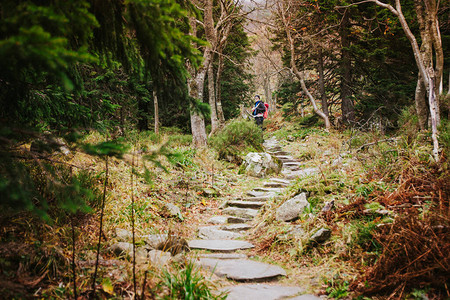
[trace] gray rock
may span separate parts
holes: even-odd
[[[321,211],[323,212],[327,212],[332,210],[334,206],[334,200],[327,202],[324,206]]]
[[[206,197],[216,197],[220,195],[220,194],[216,189],[212,188],[203,188],[202,191],[202,195]]]
[[[259,201],[245,201],[235,200],[231,200],[226,203],[226,205],[231,207],[250,208],[258,209],[262,207],[264,204],[263,202]]]
[[[247,218],[242,218],[233,216],[229,216],[228,219],[228,223],[233,224],[240,224],[245,223],[251,221],[251,219]]]
[[[322,243],[328,240],[331,236],[331,230],[327,228],[320,228],[310,239],[311,241],[317,243]]]
[[[209,269],[216,275],[237,281],[267,280],[280,276],[286,276],[286,273],[284,269],[278,266],[246,259],[224,260],[205,258],[200,258],[198,263],[201,267]]]
[[[283,170],[281,173],[288,179],[292,179],[301,178],[305,177],[310,176],[318,172],[318,168],[304,168],[306,169],[296,170],[298,171],[288,170]]]
[[[250,219],[254,218],[258,213],[258,210],[254,209],[247,208],[229,207],[225,209],[224,208],[223,213],[227,214],[241,218]]]
[[[248,196],[255,197],[273,197],[277,196],[277,193],[271,192],[254,191],[249,191],[246,193]]]
[[[252,201],[265,202],[272,199],[277,199],[281,196],[272,195],[268,195],[270,196],[264,196],[252,197],[244,198],[243,201]]]
[[[252,190],[258,192],[275,193],[281,193],[286,189],[282,188],[278,188],[262,187],[257,187]]]
[[[148,260],[148,251],[143,248],[137,248],[135,252],[135,257],[137,265],[138,264],[143,264],[147,262]],[[132,251],[130,254],[130,258],[132,258]]]
[[[252,227],[251,225],[242,223],[243,224],[229,224],[220,226],[221,229],[223,230],[239,232],[239,231],[243,231],[251,229]]]
[[[243,162],[242,168],[247,175],[257,177],[264,177],[270,174],[278,174],[281,170],[280,164],[275,160],[278,160],[267,153],[260,153],[252,152],[247,154]]]
[[[159,245],[160,245],[166,241],[168,236],[167,234],[152,234],[150,235],[146,235],[142,237],[145,243],[149,246],[154,249],[157,249]]]
[[[234,232],[223,230],[220,229],[219,226],[205,226],[203,227],[199,227],[199,229],[198,236],[203,239],[215,240],[230,239],[234,239],[242,237],[242,235],[236,232]]]
[[[148,253],[148,257],[152,265],[156,266],[156,267],[160,268],[168,264],[171,258],[171,254],[168,252],[161,251],[159,250],[153,250]]]
[[[219,225],[226,224],[228,221],[228,217],[226,216],[212,216],[207,222],[211,224]]]
[[[213,251],[226,252],[233,251],[241,249],[247,249],[255,247],[250,243],[245,241],[235,240],[192,240],[187,242],[191,249],[203,249]]]
[[[298,166],[302,166],[303,164],[303,163],[296,161],[293,161],[289,162],[283,162],[283,167]]]
[[[248,256],[246,254],[232,253],[207,253],[205,254],[199,254],[195,257],[200,258],[221,259],[246,259]]]
[[[302,193],[297,195],[284,203],[277,209],[276,214],[276,219],[279,221],[292,221],[298,219],[303,212],[305,208],[310,207],[310,205],[306,198],[306,193]]]
[[[229,292],[227,299],[230,300],[251,300],[255,299],[260,300],[274,300],[287,299],[287,297],[291,297],[303,292],[303,288],[295,287],[278,285],[258,284],[246,284],[242,285],[236,285],[224,288],[220,291]]]
[[[181,211],[179,207],[169,202],[167,202],[164,204],[167,211],[171,217],[177,217],[182,218],[182,216]]]
[[[124,229],[118,228],[116,228],[115,231],[116,236],[118,241],[127,242],[131,241],[132,239],[132,232],[129,231]]]
[[[280,149],[277,150],[273,151],[266,151],[270,154],[276,156],[283,155],[283,156],[291,154],[285,151],[283,151]]]
[[[127,255],[128,256],[132,255],[133,247],[134,246],[130,243],[126,242],[119,242],[110,246],[109,249],[112,252],[117,256]]]

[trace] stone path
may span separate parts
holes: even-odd
[[[263,300],[284,299],[302,299],[306,300],[321,299],[312,295],[301,295],[305,291],[300,287],[296,287],[273,284],[277,279],[287,275],[285,270],[278,266],[248,259],[246,254],[234,253],[234,251],[253,248],[255,246],[245,240],[245,231],[252,228],[251,221],[258,213],[260,208],[264,206],[266,201],[279,196],[290,184],[292,179],[312,173],[315,169],[302,169],[302,163],[283,151],[275,137],[265,141],[264,145],[266,152],[280,159],[283,164],[282,173],[286,179],[272,178],[265,182],[262,187],[257,187],[246,193],[248,197],[238,200],[232,200],[227,202],[222,211],[224,215],[212,217],[205,226],[200,226],[197,233],[200,239],[188,241],[188,245],[192,249],[210,250],[214,253],[196,255],[196,264],[211,271],[218,276],[227,278],[231,281],[232,285],[222,290],[230,292],[227,299]],[[248,284],[252,282],[266,282],[271,280],[271,284]],[[246,282],[244,284],[238,282]]]

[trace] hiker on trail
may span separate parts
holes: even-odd
[[[268,114],[269,105],[261,100],[259,95],[255,95],[255,105],[252,110],[252,114],[254,117],[257,125],[263,129],[263,120],[267,118]]]

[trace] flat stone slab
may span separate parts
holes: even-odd
[[[274,151],[266,151],[270,154],[274,156],[284,155],[288,155],[291,154],[285,151],[280,150],[276,150]]]
[[[224,230],[237,232],[242,231],[248,230],[254,227],[248,224],[242,223],[240,224],[228,224],[220,226],[221,229]]]
[[[286,273],[284,269],[278,266],[246,259],[224,260],[206,258],[202,258],[197,262],[201,267],[209,269],[216,275],[237,281],[249,281],[268,280],[273,279],[279,276],[286,276]],[[249,298],[240,298],[243,299],[251,299]]]
[[[227,214],[241,218],[248,219],[252,219],[258,214],[258,210],[254,209],[246,208],[232,207],[228,207],[223,210],[223,213]]]
[[[231,200],[227,202],[227,206],[233,207],[248,208],[252,208],[257,209],[261,208],[264,204],[263,202],[257,201],[249,201],[235,200]]]
[[[282,170],[281,174],[282,173],[287,179],[294,179],[296,178],[309,176],[318,172],[318,169],[316,168],[305,168],[307,169],[302,169],[297,171],[287,170]]]
[[[188,240],[188,246],[192,249],[203,249],[213,251],[220,251],[224,252],[235,251],[241,249],[247,249],[252,248],[255,246],[247,241],[235,240]]]
[[[283,162],[283,167],[294,166],[302,166],[303,164],[302,162],[294,161],[292,162]]]
[[[275,197],[277,194],[278,193],[270,192],[254,191],[249,191],[246,193],[248,196],[255,197]]]
[[[282,193],[284,190],[284,188],[277,188],[261,187],[257,187],[252,190],[258,192],[275,193]]]
[[[270,182],[264,182],[263,185],[265,188],[283,188],[288,186],[288,184],[286,184],[278,182],[268,181]]]
[[[277,182],[289,185],[292,181],[293,180],[288,180],[280,178],[269,178],[269,181],[273,182]]]
[[[231,224],[240,224],[245,223],[251,221],[251,219],[247,218],[243,218],[232,216],[228,216],[228,223]]]
[[[205,226],[203,227],[199,227],[199,231],[198,234],[199,238],[212,240],[227,239],[236,239],[242,237],[242,234],[225,230],[221,230],[219,226]]]
[[[294,160],[295,158],[293,156],[289,155],[275,155],[278,159],[283,160],[290,160],[290,159]]]
[[[284,299],[297,295],[304,290],[298,287],[277,285],[259,284],[244,284],[242,285],[237,285],[224,288],[220,291],[229,292],[227,300],[257,299],[258,300],[275,300]]]
[[[201,258],[220,259],[246,259],[249,257],[245,254],[235,253],[204,253],[206,254],[200,254],[196,255],[195,254],[196,258]]]
[[[226,216],[212,216],[207,222],[211,224],[219,225],[226,224],[228,221],[228,217]]]

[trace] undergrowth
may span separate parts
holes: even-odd
[[[249,152],[262,152],[263,135],[261,130],[254,122],[238,119],[230,122],[222,129],[209,139],[209,144],[218,151],[219,159],[223,159],[238,164],[242,162],[242,156]]]

